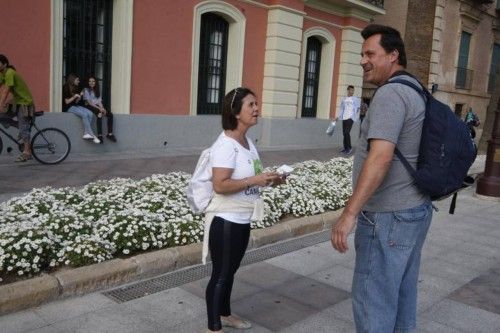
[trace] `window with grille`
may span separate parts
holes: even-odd
[[[197,114],[221,114],[222,110],[222,100],[224,96],[225,88],[227,55],[228,33],[229,26],[228,22],[218,15],[211,13],[202,14],[201,20],[200,43],[199,66],[198,91],[198,97]]]
[[[462,89],[470,89],[472,84],[472,77],[473,71],[468,69],[469,53],[470,44],[472,35],[468,32],[462,31],[461,39],[460,43],[459,52],[458,63],[456,77],[455,87]]]
[[[80,77],[82,88],[86,86],[85,80],[91,75],[94,75],[98,81],[105,105],[110,106],[111,68],[112,32],[112,20],[113,0],[64,0],[64,21],[63,44],[63,71],[64,81],[69,73],[74,73]]]
[[[498,66],[500,63],[500,44],[495,43],[493,47],[492,56],[491,60],[489,77],[488,88],[488,92],[493,92],[495,88],[496,82],[496,73]]]
[[[302,117],[316,117],[317,109],[318,87],[319,83],[320,67],[322,43],[317,37],[309,37],[307,40],[307,44],[306,59],[304,75],[304,83],[302,105]]]

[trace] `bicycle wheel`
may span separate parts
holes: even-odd
[[[71,147],[70,140],[64,132],[55,128],[46,128],[37,132],[34,136],[31,142],[33,155],[36,160],[43,164],[56,164],[62,162],[69,154]]]

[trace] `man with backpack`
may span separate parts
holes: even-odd
[[[415,180],[395,152],[396,147],[413,168],[417,168],[421,135],[425,117],[426,105],[420,93],[411,87],[400,83],[386,84],[395,79],[407,81],[420,87],[418,81],[405,72],[406,60],[404,44],[399,32],[391,27],[378,25],[369,25],[361,33],[363,39],[361,64],[365,81],[379,86],[372,100],[361,130],[361,137],[355,155],[353,167],[353,193],[337,222],[333,225],[331,240],[334,248],[342,254],[348,250],[347,237],[357,223],[355,235],[356,262],[352,288],[353,309],[357,332],[379,332],[410,331],[416,327],[416,304],[418,275],[422,248],[432,217],[432,205],[429,196],[415,186]]]

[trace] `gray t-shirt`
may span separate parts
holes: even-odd
[[[425,104],[422,96],[410,87],[396,83],[382,86],[377,91],[369,107],[366,117],[361,126],[361,135],[354,159],[353,170],[353,188],[355,187],[363,164],[368,154],[368,139],[381,139],[394,143],[412,166],[416,168],[423,122],[425,115]],[[427,200],[427,196],[420,192],[414,184],[414,180],[396,155],[394,155],[391,165],[383,181],[363,208],[363,210],[374,212],[383,212],[394,211],[411,208],[421,204]],[[398,76],[398,79],[405,79],[418,85],[417,81],[407,75]]]

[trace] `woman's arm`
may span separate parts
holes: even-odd
[[[277,172],[267,172],[259,174],[254,176],[248,177],[241,179],[230,179],[234,169],[224,168],[213,167],[212,170],[212,180],[214,191],[219,194],[229,194],[236,193],[242,191],[251,186],[266,186],[271,184],[275,182],[280,176]]]
[[[98,103],[94,103],[94,101],[90,93],[90,89],[86,88],[85,88],[83,92],[83,98],[86,103],[91,106],[96,108],[100,108]]]

